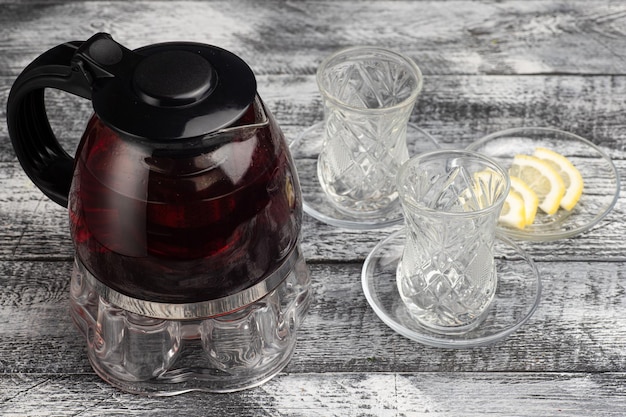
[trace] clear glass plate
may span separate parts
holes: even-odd
[[[604,151],[589,141],[574,134],[549,128],[528,127],[510,129],[490,134],[470,145],[468,149],[488,155],[508,169],[516,154],[532,154],[537,147],[544,147],[560,153],[569,159],[580,172],[584,181],[584,187],[581,199],[571,212],[561,209],[554,215],[548,215],[538,210],[534,224],[520,230],[502,225],[497,226],[500,233],[512,238],[533,241],[550,241],[574,236],[589,230],[607,215],[616,204],[620,188],[618,171],[611,160]]]
[[[400,297],[396,282],[396,270],[404,248],[405,234],[403,229],[394,233],[378,244],[367,257],[362,270],[362,284],[366,299],[380,319],[395,331],[410,339],[426,345],[447,348],[466,348],[491,344],[501,340],[513,333],[526,323],[535,311],[540,301],[542,285],[538,271],[532,259],[517,245],[506,237],[501,237],[495,242],[496,264],[498,279],[498,286],[495,297],[484,319],[478,326],[463,334],[442,334],[433,332],[412,318]]]
[[[317,160],[322,147],[324,132],[324,122],[319,122],[304,130],[289,146],[299,175],[303,197],[303,210],[316,219],[333,226],[361,230],[381,228],[401,223],[403,219],[400,203],[383,216],[369,219],[364,219],[339,211],[329,200],[318,181],[317,170]],[[426,132],[410,122],[407,129],[407,143],[410,156],[439,148],[439,144]]]

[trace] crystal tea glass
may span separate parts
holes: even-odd
[[[423,84],[421,71],[411,59],[389,50],[371,47],[354,47],[337,52],[323,61],[317,72],[317,82],[323,98],[325,119],[325,133],[322,150],[318,158],[318,176],[322,188],[337,209],[357,218],[371,219],[391,211],[398,204],[395,186],[395,177],[399,166],[409,158],[406,140],[407,122]]]
[[[508,173],[489,157],[470,151],[443,150],[426,153],[411,159],[401,166],[397,178],[397,184],[406,224],[406,243],[396,274],[399,293],[411,316],[428,329],[437,333],[457,334],[466,332],[476,327],[485,316],[495,295],[497,283],[493,250],[497,220],[510,187]]]

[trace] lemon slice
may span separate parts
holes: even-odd
[[[511,183],[511,188],[504,202],[498,219],[500,223],[519,229],[523,229],[527,224],[526,206],[528,205],[532,217],[531,224],[534,218],[537,208],[537,198],[535,193],[518,178],[513,177]],[[487,169],[474,174],[474,178],[475,182],[472,188],[474,191],[474,200],[479,201],[483,206],[487,201],[484,199],[491,200],[486,196],[492,194],[500,184],[495,183],[495,178],[499,178],[494,171]],[[515,185],[521,192],[516,191],[513,187],[513,181]],[[466,189],[466,194],[469,194],[470,190]],[[525,198],[530,202],[527,204]]]
[[[504,185],[504,178],[491,169],[488,168],[481,171],[474,173],[474,184],[472,188],[474,189],[475,198],[479,203],[479,207],[485,207],[491,205],[496,200]]]
[[[566,191],[559,205],[564,209],[570,211],[576,205],[580,198],[584,187],[584,183],[581,175],[577,168],[564,156],[554,151],[544,148],[537,148],[534,153],[534,156],[547,162],[562,177]]]
[[[534,222],[539,202],[538,198],[535,192],[523,181],[519,178],[514,176],[510,176],[511,190],[517,193],[522,198],[524,205],[525,225],[529,225]]]
[[[511,176],[517,177],[527,184],[536,194],[539,200],[539,208],[546,213],[551,215],[556,213],[565,194],[565,186],[563,180],[556,170],[547,162],[536,157],[525,155],[516,155],[509,172]]]
[[[523,229],[526,225],[525,202],[519,193],[511,189],[504,202],[502,210],[498,219],[500,223],[519,229]]]

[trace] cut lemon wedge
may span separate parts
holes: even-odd
[[[503,186],[502,181],[503,183],[502,177],[500,176],[494,171],[490,169],[487,169],[474,173],[474,182],[475,180],[474,188],[477,189],[476,193],[481,203],[480,207],[485,207],[491,205],[495,199],[499,189]]]
[[[522,198],[524,205],[525,225],[529,225],[534,222],[539,202],[538,198],[535,192],[523,181],[519,178],[515,176],[510,176],[511,190],[517,193]]]
[[[523,229],[526,225],[525,202],[519,193],[511,189],[504,202],[502,210],[498,219],[500,223],[519,229]]]
[[[513,189],[512,181],[512,186],[503,204],[498,220],[502,224],[519,229],[523,229],[527,225],[526,210],[526,204],[522,195]],[[486,195],[492,194],[503,184],[497,184],[495,178],[502,178],[496,175],[494,171],[488,170],[484,170],[473,174],[476,182],[474,188],[477,190],[478,200],[483,200]],[[537,198],[533,191],[528,188],[521,180],[515,178],[518,188],[526,187],[522,191],[527,194],[530,192],[535,198],[535,205],[530,210],[534,210],[532,214],[534,221],[534,214],[537,209]]]
[[[584,187],[584,183],[581,175],[577,168],[564,156],[554,151],[544,148],[537,148],[534,153],[534,156],[548,163],[562,178],[566,189],[565,194],[561,200],[560,205],[563,209],[570,211],[576,205],[580,198]]]
[[[563,180],[559,174],[549,163],[534,156],[522,155],[516,155],[509,171],[510,175],[517,177],[527,184],[537,195],[539,202],[538,206],[541,210],[550,215],[555,214],[558,210],[562,199],[565,194],[565,186]]]
[[[465,211],[472,211],[479,210],[492,205],[501,193],[504,186],[504,178],[489,168],[473,174],[473,182],[460,193],[459,197],[461,204]]]

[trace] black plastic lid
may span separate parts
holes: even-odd
[[[108,34],[99,34],[83,44],[74,58],[80,68],[84,68],[86,76],[92,77],[92,98],[93,108],[102,121],[111,127],[126,134],[151,140],[169,140],[203,136],[229,126],[240,118],[253,101],[256,94],[256,82],[253,72],[245,62],[235,55],[223,49],[206,44],[176,42],[156,44],[131,51],[118,44]]]

